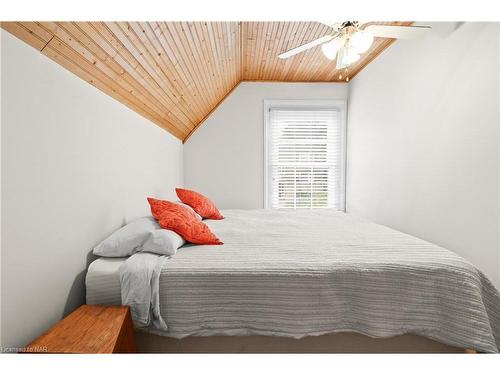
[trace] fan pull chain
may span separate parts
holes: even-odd
[[[345,68],[345,78],[346,76],[345,81],[348,82],[349,82],[350,79],[348,75],[349,71],[348,73],[348,68]],[[342,73],[340,73],[338,77],[339,80],[342,80],[343,78]]]
[[[350,79],[348,75],[349,71],[348,73],[348,68],[345,68],[345,78],[346,76],[345,81],[348,82],[349,82]],[[343,76],[341,72],[338,77],[339,80],[342,80],[343,78]]]

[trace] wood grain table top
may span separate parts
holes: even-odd
[[[128,306],[116,306],[82,305],[77,309],[27,346],[24,351],[28,353],[102,353],[135,352],[135,342],[133,336],[133,327]]]

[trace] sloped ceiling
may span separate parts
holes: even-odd
[[[171,133],[185,143],[190,136],[241,81],[326,82],[345,82],[346,72],[335,70],[335,62],[325,58],[318,47],[285,60],[278,59],[278,54],[329,33],[331,29],[317,22],[1,22],[3,28],[83,79]],[[347,73],[350,79],[394,41],[376,38],[372,47],[358,62],[350,67]],[[400,24],[407,25],[412,22],[396,22],[388,24]]]

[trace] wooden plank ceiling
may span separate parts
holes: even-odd
[[[340,72],[335,69],[335,61],[328,60],[322,53],[320,48],[315,48],[285,60],[278,59],[278,54],[332,32],[328,26],[315,22],[2,22],[2,28],[8,31],[75,74],[185,142],[190,136],[241,81],[326,82],[346,81],[345,71]],[[360,60],[349,68],[348,75],[352,78],[394,41],[376,38],[370,50],[364,54]],[[395,22],[390,24],[410,24],[410,22]]]

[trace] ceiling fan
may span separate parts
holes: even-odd
[[[321,45],[322,51],[327,58],[331,60],[337,59],[336,65],[336,69],[343,69],[360,59],[360,55],[368,50],[373,43],[374,37],[389,38],[400,38],[405,39],[416,38],[422,36],[432,28],[429,26],[405,26],[368,24],[369,22],[348,21],[344,22],[327,25],[333,29],[332,33],[314,40],[310,42],[292,49],[279,55],[278,58],[285,59],[314,47]]]

